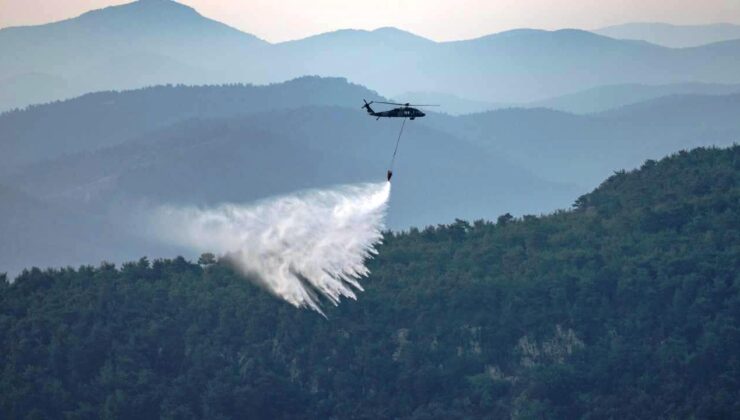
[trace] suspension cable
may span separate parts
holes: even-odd
[[[399,132],[397,140],[392,158],[389,168],[389,171],[393,172],[395,162],[400,142],[401,137],[404,129],[407,118],[404,118],[402,124],[401,128]]]

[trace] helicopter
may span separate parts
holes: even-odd
[[[377,102],[372,101],[368,103],[364,98],[363,100],[364,104],[362,108],[367,110],[368,114],[372,116],[377,117],[376,120],[382,117],[393,118],[408,118],[412,120],[423,117],[427,115],[415,107],[420,107],[439,106],[437,105],[419,105],[407,103]],[[387,111],[376,112],[369,106],[374,103],[399,106],[399,108],[395,108]]]

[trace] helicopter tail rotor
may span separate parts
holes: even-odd
[[[362,107],[362,109],[366,109],[369,114],[374,114],[374,110],[369,106],[374,103],[371,101],[368,103],[364,98],[363,100],[364,104]]]

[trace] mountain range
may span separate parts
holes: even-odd
[[[578,114],[590,114],[602,112],[649,100],[668,96],[693,94],[700,95],[724,95],[736,93],[740,93],[740,84],[682,83],[655,85],[633,84],[608,85],[582,90],[572,93],[532,102],[508,103],[495,103],[471,100],[454,95],[436,92],[408,92],[393,99],[398,102],[407,101],[414,103],[433,104],[441,104],[439,110],[452,115],[461,115],[510,108],[544,108]]]
[[[304,75],[340,76],[375,89],[389,97],[406,92],[442,92],[484,102],[531,102],[604,85],[624,84],[711,83],[740,83],[740,39],[691,48],[671,49],[641,41],[619,40],[580,30],[547,31],[527,29],[509,31],[469,40],[452,42],[435,42],[395,28],[383,28],[373,31],[341,30],[294,41],[272,44],[199,15],[195,10],[169,0],[143,0],[90,12],[74,19],[38,26],[0,29],[0,54],[7,58],[0,72],[0,110],[102,90],[134,88],[167,83],[203,84],[243,82],[260,84],[287,80]]]
[[[672,48],[694,47],[717,42],[740,39],[740,25],[725,23],[698,25],[675,25],[664,23],[630,23],[602,28],[594,31],[598,34],[619,39],[640,40]]]

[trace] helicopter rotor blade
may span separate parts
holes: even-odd
[[[441,105],[435,104],[415,104],[405,103],[385,102],[374,102],[376,103],[383,104],[400,106],[409,107],[437,107]]]

